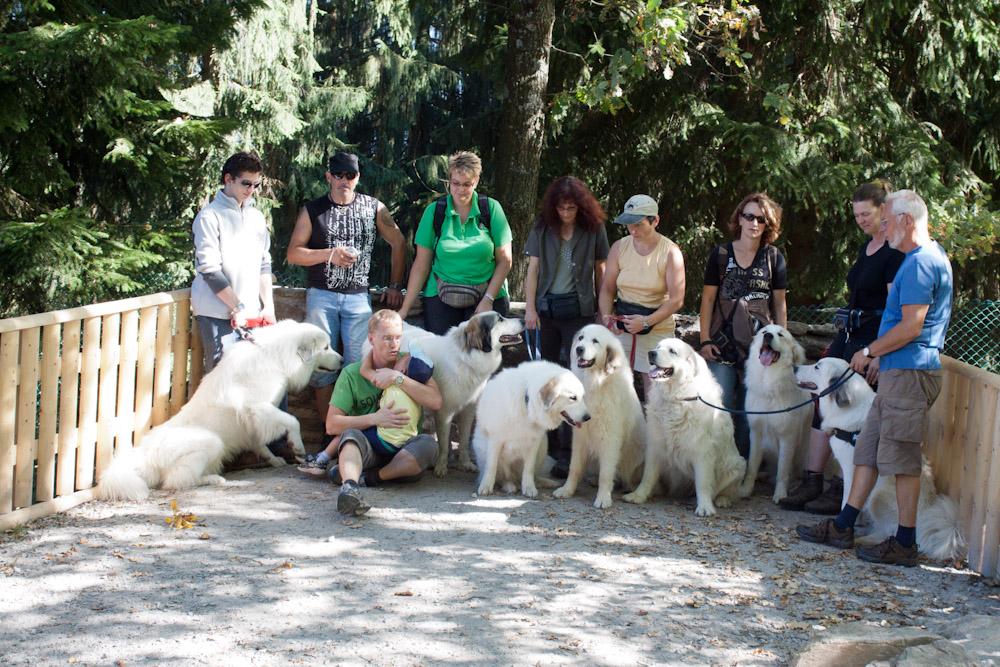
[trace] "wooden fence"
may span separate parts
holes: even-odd
[[[0,320],[0,528],[5,528],[79,504],[93,498],[92,488],[116,451],[139,444],[144,433],[178,412],[200,379],[203,367],[200,340],[191,333],[190,290],[177,291],[10,319]]]
[[[0,321],[0,530],[92,499],[92,487],[116,450],[138,445],[144,433],[177,412],[201,379],[202,353],[197,335],[191,335],[189,289]],[[934,406],[925,451],[934,468],[938,490],[958,500],[962,526],[970,544],[969,567],[988,576],[997,576],[1000,536],[1000,376],[943,356],[943,389]]]

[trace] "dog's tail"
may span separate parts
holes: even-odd
[[[146,458],[139,449],[126,452],[122,452],[115,456],[107,470],[102,474],[97,489],[98,497],[105,500],[115,500],[138,501],[146,499],[149,494],[149,486],[144,478],[148,478]]]
[[[953,499],[941,493],[932,503],[921,511],[918,516],[917,539],[921,552],[932,559],[941,560],[951,560],[964,558],[967,554],[967,543],[961,532],[959,522],[959,506]]]

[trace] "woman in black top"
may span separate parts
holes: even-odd
[[[877,338],[889,287],[905,255],[888,244],[882,221],[882,204],[892,189],[888,182],[880,180],[859,186],[853,193],[853,210],[857,225],[872,238],[861,245],[858,255],[847,276],[849,295],[848,308],[856,312],[839,331],[825,355],[850,360],[852,356]],[[843,477],[835,477],[823,493],[823,470],[831,453],[829,435],[820,430],[821,419],[818,412],[814,416],[806,470],[800,488],[794,493],[778,502],[784,509],[803,510],[816,514],[835,515],[841,511],[843,488]],[[870,368],[867,379],[874,386],[877,381],[877,372]]]

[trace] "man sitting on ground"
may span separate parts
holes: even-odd
[[[390,480],[402,481],[415,479],[437,459],[437,443],[431,435],[419,434],[408,437],[400,447],[379,437],[379,429],[403,429],[413,422],[413,415],[404,407],[397,407],[391,398],[380,405],[382,390],[394,385],[420,406],[434,410],[441,408],[442,397],[436,383],[431,377],[432,367],[421,355],[411,355],[402,370],[397,369],[402,339],[402,321],[396,311],[385,309],[374,313],[368,323],[368,338],[373,350],[362,361],[353,363],[342,369],[335,386],[326,420],[326,434],[339,438],[339,472],[343,481],[338,498],[338,512],[348,516],[359,516],[371,509],[360,496],[359,485],[374,486]],[[362,375],[362,364],[370,366],[369,379]]]

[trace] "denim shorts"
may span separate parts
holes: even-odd
[[[368,292],[354,293],[334,292],[310,287],[307,291],[306,306],[306,321],[321,328],[329,335],[331,347],[335,349],[343,342],[344,367],[361,359],[361,349],[368,332],[368,321],[372,313]],[[314,373],[309,384],[314,387],[322,387],[332,385],[337,377],[337,373]]]

